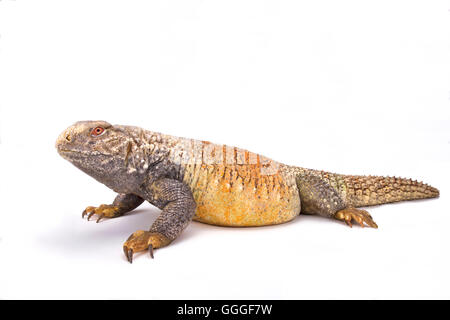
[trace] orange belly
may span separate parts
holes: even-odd
[[[196,213],[194,220],[205,223],[223,226],[258,226],[278,224],[291,220],[300,213],[300,198],[294,178],[277,169],[273,174],[263,174],[265,170],[261,170],[261,163],[252,164],[194,164],[185,166],[185,176],[184,180],[190,187],[197,205]]]

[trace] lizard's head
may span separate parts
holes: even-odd
[[[125,192],[138,182],[137,170],[131,171],[127,168],[127,163],[132,152],[132,139],[130,131],[125,126],[114,126],[104,121],[80,121],[69,127],[60,134],[56,142],[56,147],[58,152],[61,156],[86,173],[118,192]]]

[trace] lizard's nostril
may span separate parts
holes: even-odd
[[[66,134],[65,140],[66,139],[69,143],[71,140],[71,135],[70,134]]]

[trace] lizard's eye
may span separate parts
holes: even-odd
[[[104,133],[105,129],[102,127],[99,126],[95,128],[91,131],[91,136],[99,136]]]

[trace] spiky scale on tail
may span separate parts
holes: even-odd
[[[348,175],[338,174],[322,171],[294,167],[294,171],[297,176],[298,183],[303,183],[314,178],[322,181],[333,189],[348,206],[354,207],[371,206],[395,202],[439,197],[439,190],[425,183],[410,179],[405,178],[377,176]]]
[[[424,183],[409,179],[394,177],[370,176],[343,176],[346,187],[345,197],[348,204],[353,207],[369,206],[402,201],[430,198],[434,198],[439,196],[439,190]]]
[[[332,217],[344,221],[351,226],[351,220],[354,220],[363,226],[365,222],[368,226],[376,227],[376,225],[367,211],[353,208],[377,205],[401,201],[439,197],[439,190],[424,183],[403,178],[376,176],[361,176],[337,174],[323,171],[307,169],[298,167],[289,168],[296,178],[301,200],[301,212],[308,214],[315,214],[327,217]]]

